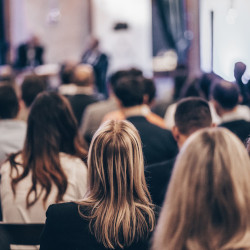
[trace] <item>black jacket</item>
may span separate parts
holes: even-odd
[[[90,232],[89,227],[89,222],[81,217],[78,212],[78,205],[72,202],[68,203],[64,203],[51,205],[48,209],[46,214],[47,218],[45,227],[41,237],[41,242],[40,249],[43,250],[108,250],[103,245],[98,243],[95,238]],[[130,247],[124,248],[124,250],[145,250],[149,249],[149,243],[151,235],[143,241],[133,243]]]
[[[146,117],[140,116],[131,116],[126,119],[131,122],[137,129],[141,137],[143,149],[143,152],[145,160],[145,165],[149,165],[171,159],[177,155],[178,151],[177,144],[172,135],[171,131],[167,130],[157,126],[147,121]]]

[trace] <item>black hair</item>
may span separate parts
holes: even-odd
[[[17,114],[18,114],[19,108],[18,99],[15,91],[13,87],[9,85],[1,85],[0,88],[0,119],[11,119],[16,118]]]
[[[44,80],[41,77],[34,74],[33,75],[29,75],[24,78],[21,88],[22,95],[22,99],[27,107],[30,107],[37,95],[41,92],[45,91],[46,89],[46,84]]]
[[[122,103],[123,107],[130,107],[143,104],[144,91],[144,85],[143,78],[139,77],[122,77],[117,83],[114,89],[114,92],[117,97]]]
[[[212,96],[214,100],[218,102],[219,105],[223,108],[228,110],[232,109],[237,105],[239,101],[240,91],[238,85],[234,83],[228,82],[224,80],[220,81],[218,81],[213,84],[211,91]]]
[[[179,130],[181,134],[189,135],[198,129],[207,127],[211,126],[212,122],[212,119],[210,110],[209,105],[207,101],[201,98],[197,97],[188,97],[190,98],[185,98],[178,102],[175,114],[175,124]]]
[[[134,68],[130,68],[132,69],[125,70],[121,70],[117,71],[114,73],[109,77],[109,81],[111,85],[112,89],[114,89],[116,84],[121,78],[126,77],[135,77],[139,76],[138,77],[143,75],[142,71],[140,69]]]

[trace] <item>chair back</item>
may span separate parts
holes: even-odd
[[[44,224],[34,223],[23,224],[15,223],[8,223],[0,222],[0,230],[1,232],[5,232],[8,238],[10,244],[17,245],[39,245],[40,243],[40,236],[44,227]]]

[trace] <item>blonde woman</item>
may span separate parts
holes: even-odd
[[[41,250],[58,249],[83,249],[87,250],[112,249],[130,249],[143,250],[148,249],[148,243],[155,224],[155,214],[149,193],[145,183],[142,148],[140,138],[138,132],[132,124],[126,121],[108,121],[101,126],[94,136],[91,143],[88,158],[88,192],[85,198],[81,202],[75,203],[68,203],[52,205],[47,211],[47,219],[45,228],[41,240]]]
[[[159,220],[154,237],[152,250],[215,250],[250,249],[250,161],[246,150],[240,140],[228,130],[221,128],[212,128],[202,130],[193,134],[184,145],[177,159],[165,201]]]

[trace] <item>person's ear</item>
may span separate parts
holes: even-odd
[[[143,97],[143,104],[149,104],[149,95],[148,94],[144,94]]]
[[[177,142],[177,144],[180,138],[180,134],[178,129],[177,126],[174,125],[172,129],[172,133],[174,138]]]

